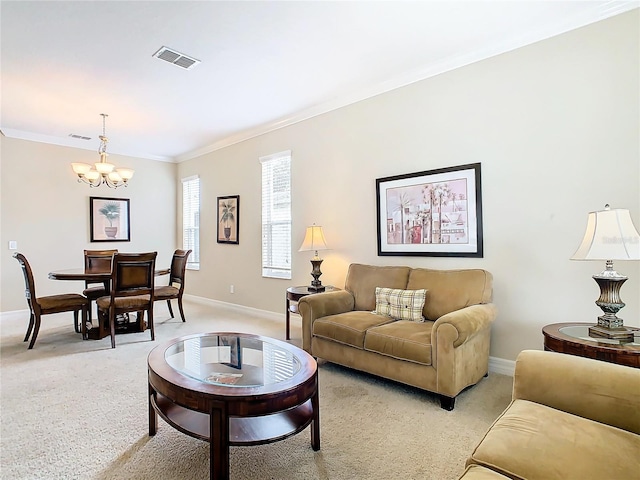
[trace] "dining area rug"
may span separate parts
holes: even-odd
[[[284,339],[284,319],[235,308],[185,299],[186,322],[171,317],[161,303],[156,306],[156,341],[151,343],[148,332],[117,335],[115,349],[111,349],[109,338],[83,341],[73,330],[71,314],[48,315],[33,350],[28,350],[23,340],[28,317],[26,313],[3,314],[0,324],[0,439],[1,479],[129,479],[192,480],[209,478],[209,444],[180,433],[159,418],[157,435],[148,437],[147,356],[153,347],[178,336],[202,332],[246,332]],[[318,480],[379,479],[456,479],[464,471],[464,463],[485,432],[511,400],[512,377],[493,373],[459,395],[452,412],[441,409],[436,395],[319,360],[321,450],[311,450],[310,429],[282,441],[264,445],[230,448],[230,476],[231,480],[284,479]],[[299,322],[292,322],[292,343],[301,346]]]

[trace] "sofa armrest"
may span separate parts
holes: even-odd
[[[464,343],[476,333],[489,327],[495,319],[497,315],[497,310],[494,304],[480,304],[467,307],[451,312],[440,317],[435,323],[432,330],[432,345],[438,345],[437,338],[439,328],[445,325],[452,325],[457,332],[457,336],[453,341],[453,348],[458,347]]]
[[[348,312],[354,309],[355,300],[352,294],[345,290],[341,290],[305,296],[298,303],[298,310],[302,318],[302,327],[303,349],[311,354],[311,339],[312,325],[315,320],[325,316]]]
[[[529,350],[525,350],[518,355],[515,368],[513,398],[527,400],[635,433],[640,435],[640,369],[609,363],[603,361],[558,353]]]

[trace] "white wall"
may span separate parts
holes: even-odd
[[[486,268],[494,274],[494,300],[500,312],[493,330],[491,356],[513,360],[523,348],[542,349],[541,328],[548,323],[576,321],[593,322],[601,312],[594,304],[600,290],[590,276],[604,269],[604,262],[573,262],[569,260],[582,238],[588,212],[610,205],[628,209],[640,229],[639,16],[636,10],[572,32],[438,76],[272,132],[180,164],[178,178],[198,173],[202,180],[201,237],[201,271],[191,273],[187,287],[189,294],[283,313],[285,287],[310,283],[310,252],[296,252],[308,224],[321,224],[332,250],[324,253],[322,283],[343,286],[348,263],[395,264],[434,268]],[[484,210],[484,258],[377,257],[375,178],[475,162],[482,163],[482,191]],[[291,149],[293,154],[293,281],[262,279],[260,265],[261,225],[259,156]],[[216,196],[240,194],[240,245],[216,244]],[[617,262],[616,268],[630,277],[621,292],[627,305],[619,315],[631,325],[640,325],[640,262]],[[235,284],[235,294],[229,294],[229,284]]]
[[[24,293],[25,285],[21,269],[8,248],[9,239],[18,241],[18,251],[26,256],[33,268],[38,296],[83,291],[83,282],[52,281],[47,278],[48,271],[83,266],[83,249],[117,248],[125,252],[158,251],[158,266],[169,266],[176,244],[176,164],[110,154],[110,161],[119,166],[128,166],[137,170],[129,186],[113,189],[103,186],[94,188],[78,183],[70,166],[71,162],[94,162],[100,159],[96,152],[8,138],[0,137],[1,169],[0,190],[0,310],[4,312],[28,308]],[[89,198],[91,197],[130,198],[131,242],[90,242],[89,217]]]

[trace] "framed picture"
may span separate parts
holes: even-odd
[[[218,338],[218,346],[226,346],[230,347],[230,351],[229,362],[221,362],[222,364],[238,369],[242,368],[242,363],[240,342],[240,338],[237,336],[229,336],[220,335]]]
[[[130,241],[130,199],[98,197],[90,197],[90,242],[119,242]]]
[[[483,257],[483,247],[481,187],[481,170],[480,163],[452,167],[376,179],[377,211],[377,236],[379,256],[420,256]]]
[[[239,244],[239,194],[232,196],[227,196],[217,197],[217,243]]]

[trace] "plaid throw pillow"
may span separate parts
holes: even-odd
[[[376,309],[374,313],[391,317],[396,319],[420,322],[424,322],[424,318],[422,312],[425,302],[427,289],[413,290],[407,290],[376,287]]]

